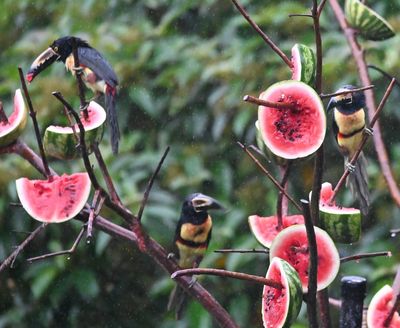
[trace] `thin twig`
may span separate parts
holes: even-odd
[[[283,198],[284,196],[282,192],[278,192],[277,203],[277,227],[278,231],[282,230],[283,224],[282,220],[283,212]],[[287,183],[289,178],[291,167],[292,161],[288,161],[287,165],[286,166],[282,166],[283,171],[284,170],[280,185],[286,192],[287,190]],[[286,214],[287,213],[283,214],[286,215]]]
[[[92,231],[93,223],[100,211],[104,202],[105,198],[102,194],[101,190],[95,190],[92,205],[90,209],[90,213],[88,218],[87,229],[87,242],[91,242],[90,241],[92,237]]]
[[[373,117],[370,122],[370,128],[371,130],[374,126],[393,88],[395,83],[394,77],[391,82],[387,88],[385,93],[376,111],[375,112]],[[328,203],[332,203],[336,196],[338,192],[345,182],[347,177],[351,173],[346,165],[346,168],[342,176],[339,181],[335,187],[332,195]],[[361,152],[369,137],[370,134],[364,133],[362,140],[357,150],[353,156],[350,162],[349,161],[350,166],[355,164]]]
[[[308,279],[307,302],[307,313],[309,322],[309,326],[312,328],[318,327],[317,312],[317,304],[316,300],[317,290],[317,277],[318,259],[318,255],[316,239],[314,228],[311,216],[309,202],[306,200],[300,200],[303,207],[303,212],[306,231],[308,243],[309,254]]]
[[[42,224],[29,234],[29,236],[19,245],[17,247],[1,264],[0,267],[0,272],[2,271],[9,266],[12,265],[19,254],[31,241],[35,239],[38,234],[47,226],[47,223],[42,223]]]
[[[243,273],[224,270],[219,269],[197,268],[191,269],[185,269],[174,272],[171,276],[172,279],[176,279],[178,277],[188,275],[209,275],[218,276],[226,278],[232,278],[242,280],[244,280],[269,286],[273,288],[280,289],[284,288],[281,283],[273,280],[258,276]]]
[[[149,195],[153,184],[156,177],[162,166],[165,159],[169,152],[170,148],[169,146],[168,146],[165,151],[159,162],[148,183],[145,191],[143,197],[140,208],[137,215],[137,219],[140,223],[143,213],[144,209],[148,200]]]
[[[215,253],[252,253],[259,254],[257,253],[265,254],[269,255],[269,250],[267,249],[256,249],[252,248],[254,249],[224,249],[214,250]]]
[[[86,225],[84,225],[81,229],[75,241],[72,246],[69,250],[66,250],[55,252],[50,253],[35,257],[29,258],[26,260],[31,263],[33,262],[45,259],[52,257],[63,255],[71,255],[75,250],[82,238],[85,230],[86,229]]]
[[[389,251],[383,251],[381,252],[363,253],[349,256],[340,258],[340,263],[342,264],[351,261],[357,261],[361,259],[376,257],[382,256],[391,257],[392,255],[393,254]]]
[[[231,0],[237,9],[253,28],[263,39],[271,48],[286,64],[289,68],[290,68],[294,67],[291,61],[283,52],[261,29],[254,21],[246,11],[237,1],[238,0]]]
[[[337,0],[329,0],[334,13],[345,36],[350,46],[353,57],[357,65],[359,76],[363,85],[370,85],[371,83],[366,62],[365,63],[364,51],[358,43],[356,38],[357,34],[356,31],[349,27],[344,15],[343,11]],[[399,185],[394,178],[389,159],[382,136],[380,126],[378,123],[374,129],[373,141],[382,173],[386,181],[391,196],[398,206],[400,206],[400,192]],[[376,108],[374,96],[374,92],[370,90],[366,92],[366,100],[368,111],[368,117],[373,117]]]
[[[306,17],[311,18],[314,16],[311,14],[289,14],[288,16],[289,18],[298,17]]]
[[[4,110],[3,104],[0,100],[0,123],[3,124],[9,124],[9,122],[6,114]]]
[[[269,179],[270,179],[280,192],[282,192],[292,203],[300,212],[302,210],[301,206],[288,194],[284,188],[282,188],[280,184],[271,174],[259,161],[247,148],[247,147],[238,141],[237,142],[237,143],[246,153],[254,162]]]
[[[393,316],[394,312],[398,309],[398,304],[396,307],[396,303],[400,294],[400,265],[398,265],[395,277],[393,281],[392,288],[392,294],[393,292],[392,301],[393,306],[390,313],[386,321],[386,322],[390,322]],[[391,313],[392,311],[393,313],[392,315]],[[390,319],[388,318],[391,317]]]
[[[84,84],[82,79],[83,69],[80,65],[78,51],[78,49],[75,38],[72,38],[72,43],[74,61],[74,65],[73,70],[75,71],[76,79],[77,77],[78,90],[80,101],[80,109],[83,113],[83,116],[86,120],[88,117],[88,103],[86,102],[85,95],[85,89]]]
[[[340,95],[348,94],[349,93],[353,93],[361,91],[370,90],[368,89],[372,89],[376,86],[372,85],[370,85],[368,86],[362,87],[349,90],[348,90],[337,92],[332,93],[328,94],[320,94],[320,98],[323,99],[334,97]]]
[[[391,309],[388,315],[383,324],[384,327],[389,327],[394,315],[397,311],[400,305],[400,294],[396,294],[395,299],[395,300]]]
[[[248,95],[243,96],[243,101],[248,102],[262,106],[263,106],[280,110],[296,109],[296,107],[294,104],[281,102],[273,102],[262,99]]]
[[[372,69],[377,71],[385,77],[391,80],[396,77],[391,75],[382,69],[374,65],[369,64],[368,66],[367,64],[367,68],[372,68]],[[399,88],[400,87],[400,83],[396,78],[396,84]]]
[[[105,182],[109,193],[112,200],[118,204],[122,207],[124,207],[123,206],[122,202],[117,192],[104,160],[100,150],[98,146],[98,142],[95,142],[92,146],[93,151],[97,160],[98,164],[103,176]]]
[[[45,176],[51,180],[52,175],[51,174],[46,156],[44,150],[41,136],[38,123],[36,117],[36,112],[33,107],[31,99],[25,82],[24,74],[21,67],[18,67],[19,74],[21,83],[28,106],[30,115],[31,118],[34,126],[35,135],[37,140],[38,145],[45,172]]]

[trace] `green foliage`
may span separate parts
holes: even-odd
[[[257,95],[274,82],[290,78],[291,72],[252,29],[228,1],[155,0],[93,1],[5,1],[0,4],[0,26],[3,32],[0,36],[0,98],[8,109],[12,93],[19,85],[17,66],[21,65],[26,72],[33,59],[57,37],[72,34],[85,38],[103,53],[116,70],[121,86],[118,101],[119,120],[123,133],[119,157],[112,156],[107,134],[100,147],[124,203],[134,212],[138,210],[145,186],[167,145],[171,145],[171,151],[156,181],[144,214],[143,222],[150,235],[162,245],[170,249],[182,199],[187,194],[200,191],[219,199],[229,210],[216,216],[210,250],[201,265],[226,268],[265,276],[268,262],[264,255],[218,255],[211,251],[223,247],[259,247],[246,224],[250,214],[270,215],[275,212],[277,192],[236,144],[237,140],[255,144],[256,108],[241,101],[245,94]],[[0,296],[0,326],[37,327],[51,326],[86,327],[212,327],[214,322],[198,303],[190,302],[185,320],[177,324],[170,313],[166,313],[166,304],[173,282],[153,261],[129,245],[96,231],[92,244],[81,243],[75,254],[30,264],[25,261],[27,257],[70,247],[81,228],[78,222],[50,226],[18,258],[13,268],[1,273]],[[393,250],[392,259],[380,258],[342,265],[341,274],[365,275],[369,283],[369,297],[384,283],[391,281],[399,255],[399,239],[389,237],[388,229],[400,226],[399,213],[389,196],[371,144],[367,151],[373,203],[371,214],[363,223],[362,242],[340,248],[341,256],[363,251]],[[289,13],[306,13],[311,1],[243,1],[253,18],[288,55],[294,43],[303,43],[314,48],[314,36],[309,18],[288,18]],[[38,173],[18,157],[2,155],[0,166],[0,259],[4,258],[37,224],[21,209],[8,204],[17,201],[14,182],[20,176],[39,177]],[[331,92],[344,84],[358,84],[356,69],[347,44],[328,5],[322,17],[324,61],[323,91]],[[63,122],[62,108],[50,92],[59,90],[77,107],[79,103],[75,81],[60,64],[54,64],[29,86],[42,131],[49,125]],[[213,277],[200,279],[243,327],[261,327],[260,315],[262,286]],[[395,172],[399,172],[400,145],[396,128],[400,118],[397,108],[400,93],[395,91],[380,119]],[[400,43],[397,37],[381,43],[363,41],[368,61],[394,74],[399,66]],[[295,198],[306,198],[312,184],[312,160],[295,163],[291,191]],[[342,161],[332,139],[327,137],[325,180],[336,183],[342,171]],[[381,0],[375,9],[399,30],[400,5]],[[84,170],[81,161],[64,162],[53,160],[51,166],[60,173]],[[378,95],[382,95],[388,81],[373,73]],[[22,137],[36,150],[31,124]],[[341,201],[349,203],[350,194],[343,191]],[[114,219],[113,213],[104,208],[102,215]],[[280,175],[272,163],[267,163],[275,176]],[[337,297],[337,288],[332,288],[333,295]]]

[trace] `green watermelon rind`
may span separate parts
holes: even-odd
[[[332,239],[327,232],[320,228],[314,226],[314,230],[318,241],[318,235],[323,238],[324,242],[327,243],[327,247],[324,248],[331,250],[329,255],[332,260],[333,266],[330,271],[330,275],[324,280],[317,281],[317,291],[323,290],[331,284],[336,277],[339,271],[340,265],[340,259],[338,251]],[[305,233],[306,229],[304,224],[299,224],[290,226],[280,231],[273,241],[271,246],[269,255],[271,260],[278,255],[276,254],[280,248],[282,241],[288,235],[292,233],[294,237],[300,233]],[[307,293],[308,286],[304,284],[303,289],[303,293]]]
[[[381,312],[383,312],[378,309],[381,304],[380,304],[384,298],[389,296],[391,300],[393,296],[393,291],[392,287],[388,285],[384,285],[372,298],[367,311],[367,326],[371,328],[378,327],[378,323],[376,323],[376,319],[377,311]],[[389,326],[392,327],[393,321],[395,319],[397,324],[396,328],[397,327],[400,321],[399,314],[396,312],[395,314],[396,318],[392,319],[392,324]],[[379,327],[383,327],[380,324]],[[382,317],[378,318],[381,319]]]
[[[316,58],[314,53],[312,49],[306,45],[300,44],[295,44],[292,49],[292,58],[291,60],[293,64],[292,73],[292,80],[295,80],[303,82],[309,85],[313,85],[315,80],[316,70]]]
[[[321,186],[321,197],[319,206],[320,216],[319,226],[327,232],[335,242],[347,244],[356,242],[360,239],[361,233],[361,213],[359,209],[341,207],[334,204],[331,206],[326,204],[333,193],[333,189],[331,183],[325,181]],[[312,191],[309,194],[309,199],[311,200]]]
[[[286,261],[278,257],[274,257],[271,261],[270,266],[267,272],[266,277],[267,279],[269,277],[269,273],[273,268],[275,264],[279,266],[283,282],[284,288],[289,290],[289,294],[287,294],[288,300],[285,310],[285,318],[284,322],[282,322],[275,328],[289,328],[296,319],[300,311],[302,303],[302,297],[303,293],[300,278],[296,270]],[[267,322],[265,322],[264,312],[266,312],[264,299],[262,302],[262,308],[261,310],[264,327],[269,327]],[[263,295],[265,290],[267,286],[264,286]]]
[[[45,151],[47,155],[54,157],[58,159],[67,160],[74,159],[80,156],[80,152],[77,146],[79,142],[73,132],[73,129],[69,127],[61,127],[52,125],[46,128],[43,141]],[[92,153],[92,145],[96,142],[100,142],[102,138],[104,130],[104,123],[106,119],[106,113],[102,106],[91,100],[88,107],[89,110],[95,110],[99,116],[99,118],[96,123],[92,123],[88,126],[85,126],[85,121],[82,119],[85,129],[85,142],[88,152]],[[76,129],[76,134],[79,139],[79,129]]]
[[[267,133],[264,129],[261,122],[263,121],[263,111],[268,110],[268,108],[264,106],[258,106],[258,123],[262,138],[265,144],[272,153],[285,159],[295,159],[307,157],[309,156],[319,149],[325,139],[326,129],[326,117],[324,107],[320,97],[310,86],[303,82],[292,80],[285,80],[273,84],[259,96],[262,99],[267,100],[271,93],[280,88],[297,88],[308,94],[310,100],[315,106],[317,111],[319,111],[321,118],[318,123],[322,125],[320,128],[321,132],[319,137],[314,136],[314,143],[309,145],[307,149],[292,151],[289,150],[284,147],[278,147],[274,145],[270,139],[273,138],[270,131]]]
[[[39,214],[34,212],[30,204],[33,202],[29,198],[26,182],[32,181],[24,177],[16,180],[16,188],[17,194],[22,205],[26,212],[33,218],[38,221],[46,223],[61,223],[70,220],[78,214],[82,210],[85,205],[90,194],[91,186],[91,182],[88,173],[84,172],[85,173],[75,173],[70,176],[78,174],[85,178],[86,182],[85,187],[79,190],[80,196],[81,196],[79,200],[74,206],[74,210],[69,213],[66,217],[59,219],[54,220],[54,218],[48,219]]]
[[[351,211],[339,210],[339,212],[335,211],[337,208],[333,209],[327,206],[320,206],[320,227],[326,231],[331,237],[335,242],[348,244],[356,242],[360,239],[361,233],[361,215],[360,210],[355,209],[351,209]]]
[[[20,89],[16,89],[14,97],[14,112],[18,110],[16,118],[9,124],[7,126],[0,134],[0,147],[4,147],[9,145],[15,141],[22,133],[25,128],[27,121],[27,109]]]
[[[385,40],[395,36],[395,32],[389,23],[382,17],[377,13],[367,6],[358,0],[346,0],[345,5],[345,12],[346,18],[351,26],[359,31],[362,36],[368,40],[379,41]]]

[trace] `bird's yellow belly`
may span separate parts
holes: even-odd
[[[185,240],[191,241],[197,243],[202,243],[206,242],[210,231],[212,226],[212,222],[210,217],[208,217],[206,221],[202,224],[201,225],[197,225],[189,223],[186,223],[182,224],[181,229],[180,237]]]
[[[339,129],[337,137],[337,142],[343,153],[347,156],[352,157],[359,146],[362,140],[363,134],[363,130],[365,126],[365,115],[364,110],[360,110],[350,115],[345,115],[339,112],[340,111],[335,111],[335,120]]]

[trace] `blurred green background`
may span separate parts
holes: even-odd
[[[57,1],[2,0],[0,6],[0,98],[9,114],[14,90],[19,87],[17,66],[21,65],[26,73],[34,58],[56,38],[66,35],[76,35],[86,39],[104,54],[119,76],[121,87],[118,100],[119,121],[123,133],[119,156],[112,156],[106,134],[101,146],[107,164],[123,201],[133,212],[137,211],[147,182],[167,145],[171,145],[171,151],[156,181],[144,214],[144,225],[149,234],[163,246],[170,249],[182,199],[189,193],[200,191],[216,198],[228,208],[228,212],[215,214],[213,240],[201,266],[223,268],[265,276],[268,263],[266,255],[217,255],[213,250],[224,247],[240,248],[259,247],[248,227],[247,218],[250,214],[271,215],[275,212],[277,191],[236,145],[236,141],[255,143],[256,108],[240,100],[246,94],[257,95],[274,82],[290,78],[291,73],[227,0],[218,0]],[[131,245],[96,231],[94,241],[87,246],[83,241],[71,258],[59,257],[31,264],[26,263],[26,258],[47,252],[65,249],[71,246],[81,226],[79,222],[70,221],[61,225],[51,225],[19,256],[13,268],[0,273],[0,327],[211,327],[216,325],[197,302],[190,303],[184,319],[178,323],[165,309],[173,282],[154,262]],[[378,258],[342,265],[339,276],[330,290],[332,296],[337,297],[340,277],[348,274],[365,276],[368,280],[367,302],[379,287],[392,281],[399,258],[399,238],[390,236],[389,230],[400,226],[400,212],[391,199],[377,163],[373,146],[370,142],[366,149],[373,205],[369,217],[364,219],[362,240],[354,245],[338,245],[341,256],[360,252],[392,250],[393,258]],[[40,174],[15,155],[2,155],[0,165],[0,259],[4,259],[38,224],[22,209],[9,206],[17,200],[14,181],[19,177],[39,178]],[[289,13],[307,13],[312,1],[242,1],[252,16],[287,55],[295,42],[314,47],[311,20],[307,18],[288,18]],[[321,21],[324,53],[323,92],[332,92],[344,84],[359,84],[355,65],[328,3]],[[241,327],[261,327],[261,286],[249,283],[206,276],[200,280],[229,311]],[[50,124],[63,124],[62,108],[50,93],[58,89],[77,107],[79,103],[75,81],[59,62],[43,73],[29,86],[42,131]],[[399,90],[395,88],[381,117],[384,137],[396,178],[400,182]],[[367,61],[398,75],[400,44],[398,36],[383,43],[360,41],[367,51]],[[306,198],[311,187],[313,160],[295,161],[289,190],[297,198]],[[342,161],[329,130],[325,148],[326,158],[324,180],[336,183],[344,169]],[[386,17],[396,30],[400,30],[400,3],[396,1],[376,1],[373,8]],[[58,173],[83,171],[81,160],[66,162],[54,160],[50,164]],[[389,82],[373,73],[378,100]],[[31,121],[22,138],[37,151]],[[339,198],[343,205],[351,205],[351,193],[343,191]],[[295,327],[307,327],[304,308]],[[112,212],[104,208],[102,215],[122,224]],[[273,163],[267,163],[276,177],[280,174]]]

